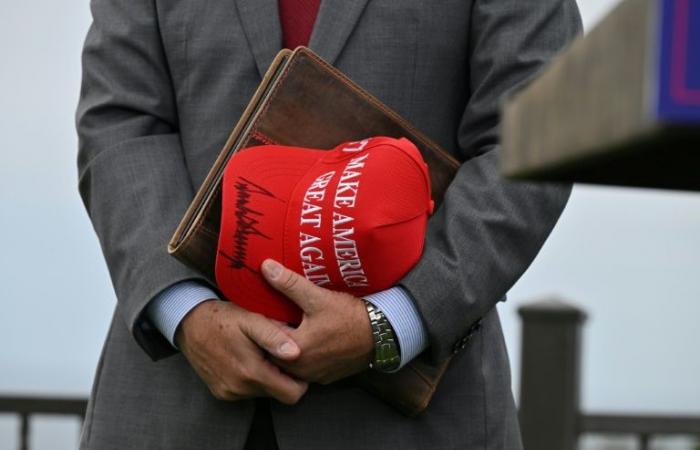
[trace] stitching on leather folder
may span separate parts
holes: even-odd
[[[252,133],[252,137],[257,140],[265,144],[270,145],[279,145],[279,144],[262,133],[256,130]]]
[[[264,117],[278,91],[283,82],[287,77],[293,65],[297,63],[298,59],[292,58],[288,65],[284,71],[279,77],[273,89],[270,91],[269,98],[263,109],[258,112],[254,123],[251,127],[251,134],[259,134],[258,127],[260,119]]]
[[[409,363],[406,367],[410,368],[414,374],[423,380],[428,386],[433,387],[435,386],[432,379],[430,379],[427,377],[420,371],[410,364]]]

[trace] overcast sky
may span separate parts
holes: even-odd
[[[0,87],[0,234],[3,243],[0,255],[0,393],[88,394],[115,300],[100,249],[78,196],[75,164],[76,144],[73,116],[79,90],[80,50],[90,18],[86,1],[40,1],[0,3]],[[700,194],[577,186],[561,221],[533,266],[511,291],[509,303],[500,306],[515,376],[519,369],[519,326],[515,311],[519,304],[553,295],[574,301],[589,313],[584,338],[583,406],[590,409],[700,413],[700,362],[696,345],[700,339],[700,288],[698,284],[700,261]],[[585,22],[589,27],[614,4],[615,0],[585,0],[580,3]],[[5,436],[14,431],[15,421],[0,419],[0,450],[12,446]],[[42,430],[58,429],[52,421],[43,421]],[[45,437],[43,448],[53,448],[51,438]],[[57,433],[76,434],[77,426]]]

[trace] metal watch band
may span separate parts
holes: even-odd
[[[400,365],[400,350],[392,327],[382,311],[370,302],[363,299],[365,303],[369,318],[375,345],[375,352],[373,360],[370,364],[370,368],[383,372],[389,372],[397,369]]]

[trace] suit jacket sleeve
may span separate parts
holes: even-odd
[[[152,0],[92,0],[91,5],[93,21],[84,45],[82,89],[76,117],[79,140],[78,164],[80,193],[102,247],[119,303],[118,311],[138,342],[152,358],[162,357],[174,351],[167,341],[145,317],[143,311],[148,302],[164,289],[182,280],[193,279],[205,280],[167,254],[166,244],[193,195],[193,188],[183,155],[178,130],[178,119],[172,85],[157,26],[157,15]]]
[[[423,257],[400,283],[412,296],[428,330],[432,358],[438,362],[455,351],[471,326],[493,308],[531,263],[558,219],[569,197],[571,185],[536,184],[507,181],[500,177],[498,166],[498,108],[503,96],[532,78],[545,63],[581,31],[580,15],[574,0],[474,0],[470,28],[470,73],[469,84],[470,96],[461,120],[457,136],[461,156],[465,161],[447,192],[444,202],[430,220]]]

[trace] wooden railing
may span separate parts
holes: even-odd
[[[82,423],[85,413],[87,405],[87,399],[83,398],[50,398],[30,397],[8,396],[0,396],[0,414],[7,413],[19,415],[20,419],[20,450],[27,450],[29,449],[30,420],[31,416],[39,414],[76,416]]]
[[[525,450],[576,450],[581,434],[625,434],[637,436],[640,450],[648,450],[651,437],[661,435],[693,435],[700,438],[700,416],[696,417],[657,415],[616,415],[583,413],[580,409],[580,389],[581,335],[586,316],[583,311],[562,301],[553,300],[530,304],[519,309],[522,321],[522,346],[520,404],[520,421]]]
[[[626,434],[638,436],[640,450],[648,450],[651,436],[666,435],[694,435],[700,437],[700,417],[691,417],[658,415],[615,415],[582,413],[580,409],[580,376],[582,327],[585,321],[585,312],[565,302],[553,300],[530,304],[519,309],[522,322],[522,343],[520,405],[520,420],[525,450],[577,450],[580,436],[585,433],[598,434]],[[18,414],[20,418],[20,450],[27,450],[30,431],[30,416],[38,414],[72,415],[82,420],[86,412],[87,398],[0,397],[0,413]]]

